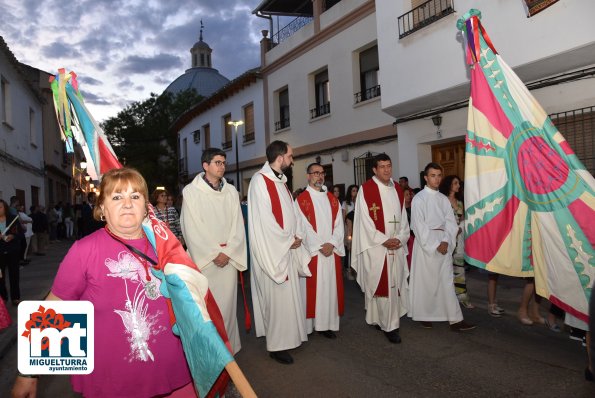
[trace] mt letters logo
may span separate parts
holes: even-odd
[[[92,303],[88,301],[24,301],[19,304],[18,311],[18,369],[23,374],[88,374],[92,372],[94,367],[94,308]]]

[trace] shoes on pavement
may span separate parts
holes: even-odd
[[[503,309],[496,304],[488,304],[488,314],[493,317],[497,317],[497,318],[501,317],[504,312],[504,309]]]
[[[396,329],[388,332],[385,331],[384,333],[387,338],[390,342],[394,344],[398,344],[402,342],[400,335],[399,336],[399,331],[400,330]]]
[[[572,328],[571,326],[570,331],[569,338],[577,341],[582,342],[585,337],[585,331],[576,328]]]
[[[546,325],[545,318],[540,315],[536,315],[538,316],[532,316],[530,317],[533,322],[533,323],[537,324]]]
[[[476,307],[468,300],[470,299],[468,299],[460,301],[460,304],[467,309],[473,309]]]
[[[452,331],[458,331],[456,332],[463,331],[467,331],[475,329],[478,326],[471,324],[467,323],[463,320],[454,324],[451,324],[450,327]]]
[[[336,334],[332,331],[331,330],[327,330],[325,331],[318,331],[319,334],[329,339],[335,339],[337,338]]]
[[[424,328],[428,329],[432,329],[433,327],[432,322],[424,321],[420,321],[421,326]]]
[[[278,351],[270,352],[270,357],[277,361],[279,363],[288,365],[289,364],[293,364],[293,359],[287,350],[281,350],[283,351]]]
[[[559,333],[561,330],[558,324],[554,323],[550,323],[546,318],[545,320],[545,325],[549,330],[554,332]]]
[[[518,316],[519,320],[523,325],[530,326],[534,323],[528,316],[519,314]]]

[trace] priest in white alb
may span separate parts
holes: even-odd
[[[302,303],[299,276],[311,276],[308,267],[311,255],[302,245],[304,233],[294,208],[292,195],[286,185],[287,177],[282,173],[293,165],[293,150],[286,142],[274,141],[266,149],[267,161],[262,168],[254,174],[251,180],[248,193],[248,224],[251,260],[251,281],[255,328],[257,337],[266,336],[266,345],[271,357],[281,364],[292,364],[293,359],[288,350],[295,348],[308,339],[305,324],[305,310]]]
[[[235,187],[227,183],[224,177],[226,162],[225,152],[215,148],[204,149],[201,160],[204,172],[200,173],[183,190],[183,204],[181,214],[181,227],[191,258],[208,280],[210,289],[221,312],[234,355],[240,350],[241,346],[237,320],[237,307],[238,273],[247,270],[247,254],[245,233],[238,192]]]
[[[432,328],[432,321],[448,321],[452,331],[464,331],[474,329],[475,325],[468,324],[463,319],[463,315],[454,289],[453,254],[456,244],[456,238],[459,228],[454,216],[451,205],[447,197],[438,191],[443,174],[442,167],[436,163],[429,163],[424,170],[424,178],[427,184],[424,189],[415,195],[412,201],[411,212],[411,226],[415,236],[411,265],[410,288],[410,302],[409,315],[414,321],[419,321],[424,328]]]
[[[303,244],[312,256],[309,266],[312,277],[302,278],[302,291],[306,313],[306,328],[309,335],[314,329],[325,337],[331,339],[337,338],[335,332],[339,330],[340,318],[344,311],[344,296],[341,257],[345,256],[344,235],[344,226],[340,204],[334,195],[328,192],[324,184],[325,176],[324,168],[318,163],[312,163],[307,168],[308,187],[296,199],[296,207],[306,232]]]
[[[407,251],[407,243],[410,233],[406,210],[403,205],[403,191],[392,179],[392,163],[390,157],[383,153],[374,157],[373,166],[374,176],[360,187],[356,201],[352,243],[352,267],[357,273],[357,281],[365,295],[366,322],[382,331],[391,343],[397,344],[401,342],[399,331],[401,317],[407,313],[408,303],[407,279],[408,271],[406,259]]]

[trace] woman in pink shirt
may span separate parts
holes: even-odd
[[[167,397],[197,397],[194,389],[180,339],[172,333],[166,300],[159,291],[160,280],[152,275],[147,257],[156,260],[154,251],[142,229],[142,221],[146,217],[148,192],[146,182],[136,170],[128,168],[111,170],[103,176],[98,202],[94,209],[94,218],[106,221],[107,226],[76,242],[71,248],[62,262],[47,300],[87,300],[93,303],[95,311],[95,369],[90,375],[72,375],[71,380],[73,389],[87,397],[120,397],[124,398]],[[19,375],[13,389],[13,397],[34,396],[38,379]]]

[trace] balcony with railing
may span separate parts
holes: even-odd
[[[268,1],[263,1],[259,7],[255,11],[256,15],[271,17],[286,17],[297,16],[292,20],[280,29],[278,25],[276,33],[273,28],[269,50],[286,40],[304,27],[310,24],[313,20],[314,12],[311,0],[306,1],[300,0],[285,0],[283,1],[272,0]],[[323,13],[342,1],[340,0],[322,0],[322,11]],[[276,23],[279,24],[278,18]]]
[[[401,39],[423,28],[446,16],[455,12],[453,0],[431,0],[426,2],[406,13],[398,17],[399,39]]]
[[[244,134],[243,139],[243,143],[249,143],[255,141],[255,133],[253,132],[248,133]]]
[[[310,110],[311,115],[311,119],[314,119],[327,114],[330,114],[330,102],[328,102],[321,105]]]
[[[221,145],[223,150],[231,149],[232,145],[232,140],[226,140],[228,141],[223,141]]]
[[[277,131],[290,127],[290,120],[289,118],[285,118],[275,122],[275,131]]]
[[[357,104],[364,101],[378,97],[381,95],[381,90],[380,85],[378,85],[369,88],[363,91],[354,94],[355,100],[355,104]]]

